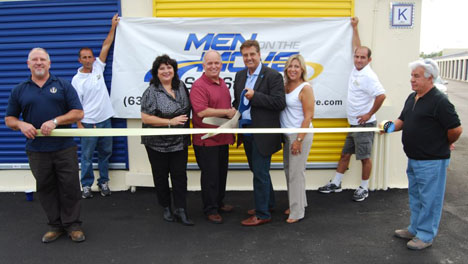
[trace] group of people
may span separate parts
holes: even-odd
[[[166,55],[158,56],[153,64],[150,85],[143,94],[141,102],[141,114],[143,127],[188,128],[191,108],[194,128],[208,128],[216,126],[203,122],[204,118],[211,117],[232,119],[239,110],[241,115],[239,123],[245,128],[299,127],[310,128],[314,110],[314,97],[311,85],[307,81],[306,64],[301,55],[294,55],[285,63],[285,81],[280,73],[261,64],[260,46],[256,40],[247,40],[241,45],[240,49],[246,68],[236,74],[234,85],[234,102],[226,84],[220,76],[222,61],[219,53],[212,50],[205,53],[203,61],[204,73],[193,83],[190,93],[177,76],[177,62]],[[253,174],[255,208],[247,212],[252,215],[241,223],[247,226],[259,225],[271,221],[271,209],[275,206],[274,194],[270,176],[271,155],[281,149],[283,140],[285,145],[284,157],[286,177],[288,181],[290,208],[286,212],[289,216],[287,223],[293,223],[303,219],[307,200],[305,194],[305,167],[312,142],[312,134],[248,134],[238,135],[238,143],[243,143],[250,168]],[[146,148],[151,165],[159,202],[164,209],[163,216],[166,221],[180,220],[184,225],[193,225],[187,214],[185,198],[187,187],[186,167],[190,135],[169,135],[167,136],[142,136],[142,143]],[[204,135],[196,134],[192,137],[196,160],[201,172],[201,182],[203,210],[209,222],[223,223],[222,213],[232,211],[233,205],[224,204],[229,154],[229,145],[234,144],[235,138],[233,134],[219,134],[204,139]],[[170,174],[172,185],[172,197],[174,201],[175,211],[171,207],[171,195],[168,179]]]
[[[220,76],[222,65],[220,53],[212,50],[205,53],[203,61],[204,74],[194,82],[189,93],[177,75],[177,62],[166,55],[158,56],[153,64],[150,85],[142,96],[141,112],[143,127],[188,127],[191,108],[194,128],[210,128],[215,126],[203,122],[203,118],[214,117],[231,119],[239,112],[240,116],[239,125],[244,128],[311,128],[315,102],[313,90],[308,81],[306,63],[300,54],[292,55],[286,62],[283,76],[278,72],[262,64],[259,43],[254,40],[247,40],[241,45],[240,50],[246,68],[235,75],[233,101],[225,83]],[[285,174],[287,180],[289,208],[284,211],[288,217],[286,223],[295,223],[304,218],[307,205],[305,182],[305,169],[313,139],[313,133],[290,133],[286,134],[238,134],[237,139],[238,145],[243,143],[249,166],[253,174],[254,198],[255,208],[247,211],[250,216],[240,223],[248,227],[271,222],[271,211],[275,206],[275,198],[270,175],[271,156],[282,148]],[[147,149],[160,204],[164,209],[164,219],[168,221],[179,219],[185,224],[192,224],[187,215],[185,205],[186,181],[186,168],[187,154],[190,137],[186,135],[170,136],[144,136],[141,141]],[[224,203],[228,167],[229,147],[236,140],[232,134],[221,134],[206,138],[202,135],[194,134],[193,141],[196,159],[201,172],[203,210],[208,220],[214,223],[223,223],[222,213],[231,211],[233,207]],[[358,19],[354,18],[350,21],[353,28],[353,46],[355,67],[350,77],[348,95],[348,119],[351,127],[376,127],[375,115],[385,99],[385,91],[369,65],[371,52],[369,48],[361,46],[357,29]],[[362,183],[353,195],[354,201],[363,201],[368,195],[368,183],[372,166],[370,158],[374,136],[373,132],[348,134],[335,178],[318,190],[323,193],[341,192],[341,179],[348,166],[352,154],[356,153],[356,157],[363,163]],[[171,195],[168,180],[170,174],[175,211],[171,207]]]
[[[75,243],[86,240],[80,222],[80,199],[92,197],[91,186],[94,181],[92,158],[94,150],[98,150],[99,172],[98,186],[103,197],[110,195],[108,171],[108,161],[112,151],[112,140],[108,137],[82,137],[81,194],[78,173],[77,148],[72,138],[60,137],[48,137],[54,128],[70,128],[73,123],[84,129],[111,127],[110,122],[113,112],[103,75],[106,60],[119,19],[116,14],[112,19],[112,27],[102,47],[99,57],[95,58],[91,49],[83,47],[79,52],[79,61],[82,65],[73,79],[72,84],[51,74],[49,54],[41,47],[30,50],[28,61],[31,77],[13,89],[8,104],[5,120],[8,127],[22,132],[27,138],[26,149],[31,170],[37,182],[37,193],[48,218],[50,228],[41,239],[45,243],[52,242],[66,232]],[[306,64],[301,54],[293,55],[286,62],[283,75],[262,64],[259,43],[255,40],[247,40],[239,47],[246,68],[236,73],[234,84],[234,99],[220,75],[222,61],[219,53],[210,49],[203,56],[203,75],[193,83],[190,92],[179,78],[177,62],[167,55],[157,56],[151,68],[152,79],[141,100],[141,120],[144,128],[189,128],[191,115],[194,128],[216,128],[203,119],[212,117],[230,119],[239,115],[239,126],[243,128],[311,128],[315,102],[313,89],[308,81]],[[431,60],[412,62],[411,86],[415,92],[410,95],[400,116],[394,122],[396,131],[403,130],[403,146],[409,159],[408,171],[411,218],[408,228],[396,230],[395,235],[409,240],[408,247],[412,249],[422,249],[430,246],[437,232],[442,208],[446,171],[450,156],[450,148],[463,131],[453,105],[434,87],[433,81],[438,75],[437,64]],[[189,135],[141,136],[141,143],[145,146],[151,167],[158,200],[163,209],[163,219],[170,222],[177,221],[189,226],[195,223],[188,217],[186,202],[188,145],[193,144],[196,158],[201,174],[203,211],[208,221],[218,224],[223,222],[222,213],[233,211],[233,206],[224,203],[230,146],[236,142],[234,134],[221,134],[209,136],[195,134],[191,139]],[[271,221],[271,212],[275,206],[275,197],[270,175],[271,156],[283,147],[284,172],[287,180],[289,207],[285,212],[287,223],[295,223],[304,218],[307,205],[305,182],[305,169],[313,139],[313,133],[262,134],[237,134],[237,144],[243,144],[253,179],[254,208],[246,211],[249,217],[240,222],[245,226],[257,226]],[[352,17],[354,65],[349,81],[347,105],[348,120],[351,127],[373,127],[377,124],[375,115],[385,100],[385,90],[370,67],[371,49],[361,45],[357,28],[358,19]],[[334,179],[318,190],[323,193],[341,192],[341,179],[348,166],[352,153],[362,162],[362,182],[352,197],[356,201],[362,201],[368,197],[368,182],[372,166],[370,158],[374,136],[373,132],[348,133]],[[36,129],[40,129],[44,137],[36,137]]]

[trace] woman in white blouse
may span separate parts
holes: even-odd
[[[305,186],[305,172],[307,160],[313,140],[313,133],[284,133],[285,142],[283,152],[284,169],[287,181],[289,204],[289,208],[284,213],[290,215],[286,221],[288,223],[295,223],[304,218],[307,201]],[[290,57],[286,63],[284,71],[285,83],[286,102],[287,106],[282,112],[280,118],[282,128],[307,128],[312,127],[312,120],[314,113],[314,108],[315,102],[313,90],[311,86],[307,81],[307,74],[306,65],[304,59],[301,55],[297,54]]]

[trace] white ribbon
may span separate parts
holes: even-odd
[[[219,134],[238,134],[250,133],[253,134],[271,134],[294,133],[336,133],[359,132],[380,132],[381,130],[376,127],[361,127],[357,128],[111,128],[75,129],[53,129],[50,136],[65,137],[85,137],[108,136],[149,136],[172,135],[206,134],[208,133]],[[38,132],[37,136],[43,136],[39,129],[36,131]]]

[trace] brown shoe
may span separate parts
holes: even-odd
[[[256,213],[255,209],[251,209],[247,211],[247,214],[250,215],[256,215]],[[271,214],[274,210],[273,209],[269,209],[269,210]]]
[[[407,247],[410,249],[415,250],[421,250],[426,248],[432,246],[432,243],[430,242],[428,243],[424,242],[418,238],[416,237],[415,237],[407,243]]]
[[[241,224],[245,226],[256,226],[261,225],[266,223],[271,222],[271,218],[269,219],[262,219],[256,217],[256,216],[252,216],[242,221]]]
[[[221,207],[219,209],[220,212],[227,213],[232,212],[234,207],[231,205],[226,204]]]
[[[409,232],[408,229],[404,228],[406,229],[401,229],[395,230],[394,235],[396,237],[410,240],[414,238],[415,236],[415,235]]]
[[[68,235],[71,239],[72,241],[77,242],[81,242],[85,241],[85,236],[83,232],[84,231],[79,230],[75,230],[68,233]]]
[[[63,231],[48,231],[43,235],[42,240],[43,243],[49,243],[54,241],[64,233]]]
[[[256,213],[255,209],[251,209],[247,211],[247,214],[250,215],[255,215]]]
[[[210,221],[210,222],[215,224],[219,224],[223,223],[223,219],[222,219],[221,215],[217,214],[212,214],[207,216],[208,221]]]

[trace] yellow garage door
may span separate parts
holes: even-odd
[[[153,15],[157,17],[351,17],[354,13],[354,0],[293,0],[289,1],[279,0],[239,0],[235,1],[221,0],[153,0]]]
[[[153,0],[153,15],[156,17],[351,17],[354,13],[354,0],[294,0],[290,1],[278,0],[239,0],[235,1],[221,0]],[[335,167],[340,155],[342,146],[344,145],[345,133],[323,133],[314,135],[314,140],[308,160],[309,161],[308,168],[330,168]],[[243,147],[237,148],[231,145],[230,150],[230,168],[246,168],[246,159]],[[344,127],[348,126],[346,119],[314,119],[313,126],[317,128],[336,127]],[[282,151],[281,151],[272,156],[272,168],[280,168],[282,165]],[[192,163],[192,167],[196,162],[193,148],[189,148],[189,163]]]

